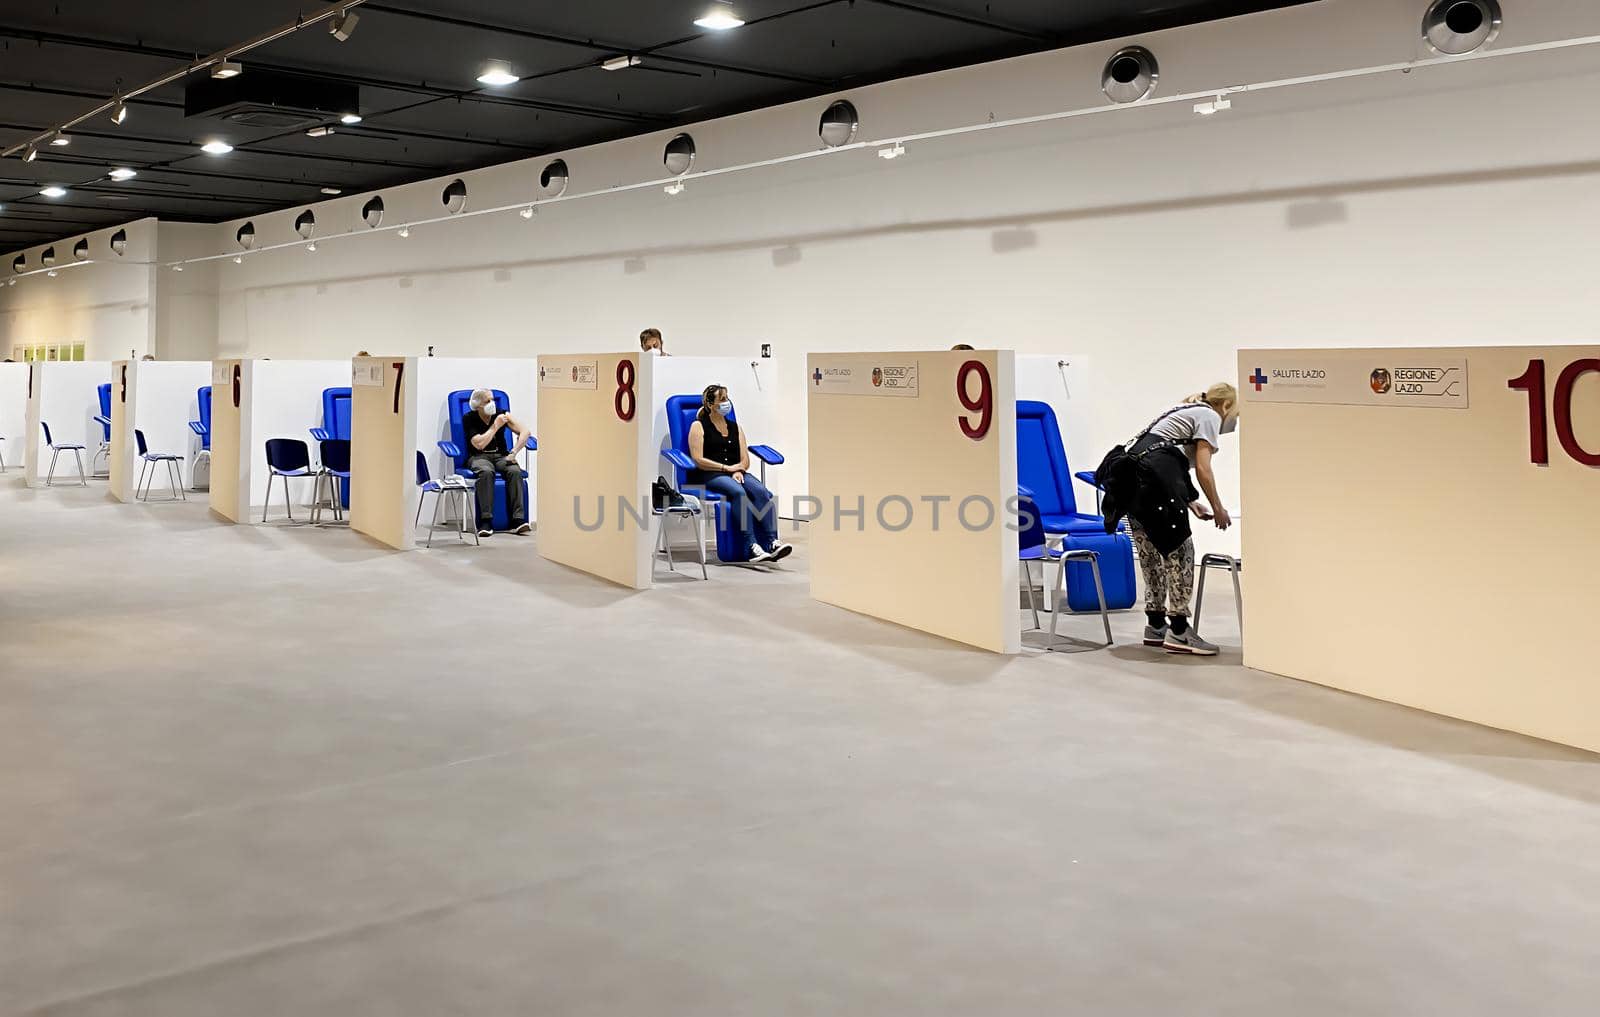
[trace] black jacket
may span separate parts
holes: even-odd
[[[1109,452],[1097,471],[1096,479],[1106,493],[1102,503],[1106,533],[1114,533],[1120,519],[1126,515],[1137,521],[1159,553],[1167,555],[1181,547],[1191,534],[1188,505],[1200,496],[1189,479],[1189,461],[1182,448],[1169,440],[1146,432],[1129,448],[1119,445]]]

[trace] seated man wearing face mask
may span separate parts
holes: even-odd
[[[467,451],[467,468],[475,475],[480,537],[491,537],[496,473],[504,478],[508,513],[512,531],[519,535],[530,533],[523,484],[525,474],[516,457],[528,443],[531,431],[507,413],[499,413],[491,390],[479,388],[473,391],[469,400],[469,409],[462,419],[463,433],[469,447]],[[515,434],[514,441],[508,444],[507,433]]]

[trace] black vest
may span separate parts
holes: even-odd
[[[742,453],[741,442],[737,423],[732,418],[725,421],[729,432],[723,436],[709,420],[710,413],[703,408],[695,418],[702,425],[703,437],[702,457],[708,460],[728,466],[735,466],[741,461]],[[714,476],[725,475],[697,469],[689,472],[690,483],[703,484]]]

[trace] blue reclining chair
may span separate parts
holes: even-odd
[[[1115,533],[1106,534],[1103,516],[1078,511],[1072,486],[1073,475],[1069,467],[1057,419],[1049,403],[1019,399],[1017,406],[1018,485],[1027,491],[1045,533],[1060,539],[1060,546],[1067,550],[1096,550],[1106,607],[1117,610],[1130,608],[1137,598],[1137,579],[1131,540],[1120,522]],[[1100,609],[1100,594],[1083,565],[1075,561],[1064,568],[1068,606],[1075,611]]]
[[[93,419],[102,426],[103,431],[102,442],[91,458],[91,472],[94,472],[94,460],[103,456],[107,461],[107,474],[110,468],[109,459],[111,448],[111,383],[104,383],[97,387],[98,404],[100,412]]]
[[[471,453],[464,432],[461,420],[470,409],[471,390],[456,390],[447,395],[447,413],[449,417],[451,440],[438,442],[439,449],[452,460],[457,474],[467,478],[469,482],[475,482],[475,475],[466,466]],[[505,477],[497,475],[495,479],[494,499],[492,509],[492,530],[505,531],[511,528],[505,492]],[[510,412],[509,397],[503,390],[491,390],[499,412]],[[525,476],[522,482],[524,502],[531,520],[533,506],[529,498],[528,482]],[[530,434],[527,448],[537,451],[537,440]]]
[[[347,447],[351,437],[352,405],[352,389],[348,387],[325,388],[322,393],[323,415],[323,426],[311,429],[310,434],[320,444],[329,441],[344,441]],[[340,480],[340,505],[345,509],[349,509],[350,481],[347,475]],[[336,510],[336,519],[340,513]]]
[[[210,456],[211,449],[212,386],[208,385],[197,389],[198,420],[189,422],[189,427],[200,439],[201,444],[198,456]]]
[[[732,519],[721,497],[689,482],[688,475],[696,467],[688,451],[688,437],[690,429],[703,405],[701,394],[683,394],[669,397],[666,401],[666,414],[671,446],[661,454],[675,469],[674,485],[681,491],[691,492],[714,511],[715,527],[718,559],[727,562],[745,562],[749,560],[749,548],[739,546]],[[760,463],[759,477],[764,485],[766,466],[784,464],[784,456],[768,445],[749,444],[748,448],[751,456]],[[737,423],[737,414],[730,414],[729,419]]]

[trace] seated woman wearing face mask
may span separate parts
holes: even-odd
[[[1126,445],[1113,450],[1098,473],[1107,494],[1103,505],[1108,533],[1125,514],[1139,558],[1146,592],[1147,625],[1144,632],[1144,645],[1161,647],[1172,653],[1215,655],[1218,647],[1201,639],[1188,623],[1195,573],[1194,545],[1189,526],[1189,513],[1226,531],[1233,521],[1217,492],[1211,459],[1220,448],[1220,436],[1234,431],[1238,421],[1238,398],[1234,386],[1222,381],[1163,413]],[[1191,467],[1207,502],[1202,503],[1188,476]]]
[[[777,540],[777,508],[770,493],[755,476],[748,473],[750,459],[746,441],[736,422],[730,418],[734,408],[726,387],[714,384],[703,390],[701,408],[688,433],[688,452],[698,468],[689,472],[688,481],[726,499],[742,545],[749,548],[750,562],[761,563],[780,560],[792,553],[792,546]]]

